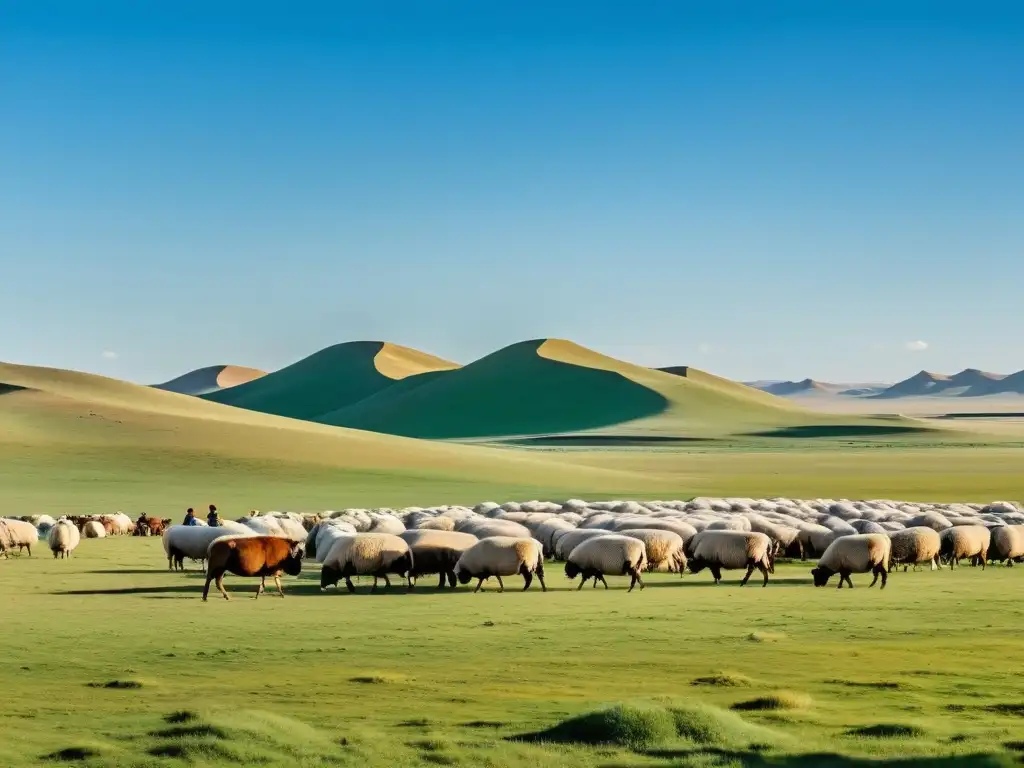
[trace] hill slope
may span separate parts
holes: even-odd
[[[691,368],[672,373],[625,363],[564,340],[541,339],[511,345],[462,368],[433,377],[403,391],[391,390],[319,418],[326,423],[423,438],[463,438],[552,434],[609,428],[625,424],[641,424],[644,431],[682,431],[724,432],[741,423],[767,425],[785,422],[788,415],[804,412],[781,399]]]
[[[239,386],[204,395],[209,400],[255,411],[309,420],[355,403],[373,395],[400,380],[424,373],[458,368],[456,364],[410,348],[378,341],[361,341],[334,345],[268,375]]]
[[[969,368],[951,376],[923,371],[879,393],[876,397],[884,399],[941,395],[948,397],[968,395],[990,394],[1001,391],[998,384],[1007,377],[1002,375]]]
[[[239,366],[227,365],[219,365],[197,369],[164,383],[153,385],[155,388],[182,394],[195,395],[202,395],[234,387],[265,376],[266,372],[257,369]]]
[[[617,491],[643,487],[649,481],[636,475],[577,466],[559,458],[505,449],[428,442],[332,427],[229,407],[198,398],[83,373],[0,363],[0,504],[10,515],[41,511],[177,510],[214,501],[232,516],[253,508],[332,508],[345,505],[420,504],[478,500],[498,493],[535,497],[544,493],[570,495],[582,489]],[[67,507],[53,506],[59,497]]]

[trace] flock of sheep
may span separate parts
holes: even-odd
[[[55,558],[67,558],[79,545],[82,538],[103,538],[109,535],[130,535],[136,526],[129,516],[119,513],[72,520],[66,517],[55,519],[48,515],[35,515],[22,518],[0,518],[0,555],[7,557],[7,552],[16,549],[20,552],[27,551],[31,556],[31,548],[43,537]]]
[[[420,576],[438,575],[440,588],[477,581],[476,591],[492,576],[503,590],[503,577],[522,575],[526,590],[536,578],[544,590],[544,560],[563,561],[567,578],[608,586],[605,576],[629,576],[631,591],[647,571],[710,572],[717,584],[724,570],[745,570],[742,585],[758,570],[766,586],[777,557],[820,558],[811,573],[816,586],[824,586],[834,574],[852,588],[852,573],[870,573],[884,585],[895,566],[955,566],[964,558],[983,568],[990,562],[1024,562],[1024,512],[1014,504],[926,504],[879,500],[873,501],[719,498],[699,498],[689,501],[516,502],[400,509],[349,509],[312,514],[255,512],[215,527],[172,525],[161,535],[169,568],[183,569],[185,558],[205,562],[217,540],[253,537],[287,540],[321,564],[321,588],[343,581],[353,591],[352,576],[382,578],[389,587],[389,573],[405,577],[411,589]],[[0,552],[36,542],[36,530],[44,532],[55,557],[75,550],[80,530],[68,520],[30,518],[27,522],[0,518]],[[227,563],[223,568],[241,575],[278,578],[283,569],[261,560],[256,573]],[[118,531],[130,532],[136,524],[119,512]]]

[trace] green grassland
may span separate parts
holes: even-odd
[[[576,433],[584,447],[543,444],[538,440],[473,443],[417,440],[290,419],[92,375],[59,370],[0,364],[0,514],[109,512],[118,509],[166,514],[213,502],[230,514],[272,508],[321,510],[349,506],[401,506],[537,498],[684,498],[699,494],[879,497],[953,501],[1024,497],[1021,475],[1021,435],[1007,428],[991,434],[931,427],[889,434],[832,425],[801,437],[748,433],[652,442],[648,434],[631,443],[628,423],[603,431],[607,445],[590,433]],[[715,401],[715,390],[739,386],[710,377],[706,385],[654,371]],[[819,418],[817,413],[779,409],[784,423]],[[401,384],[434,375],[428,373],[397,381]],[[707,419],[720,418],[709,405]]]
[[[738,573],[716,588],[707,576],[651,575],[647,589],[628,594],[621,579],[611,579],[613,590],[575,590],[555,564],[548,565],[549,592],[437,592],[427,578],[413,594],[395,593],[319,593],[315,563],[285,585],[287,599],[268,596],[254,602],[255,581],[227,578],[234,600],[200,602],[201,574],[167,572],[159,539],[85,540],[70,561],[55,561],[45,552],[0,562],[1,723],[0,765],[161,766],[596,766],[724,766],[1013,765],[1024,750],[1024,638],[1019,567],[893,573],[887,590],[867,589],[865,577],[855,577],[855,590],[811,588],[805,564],[780,566],[769,588],[737,587]]]

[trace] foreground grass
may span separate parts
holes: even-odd
[[[858,765],[899,758],[909,765],[1013,765],[1024,737],[1022,569],[1000,568],[894,574],[886,591],[868,590],[862,577],[855,590],[813,589],[802,565],[782,566],[767,589],[712,584],[704,577],[652,576],[647,590],[627,595],[624,588],[576,591],[551,564],[548,593],[436,593],[425,580],[414,594],[319,594],[315,569],[285,583],[289,598],[250,600],[255,584],[228,578],[235,601],[200,602],[201,575],[168,573],[158,539],[86,540],[71,561],[23,557],[1,562],[0,667],[0,765],[73,764],[87,766],[392,766],[432,765],[497,766]]]

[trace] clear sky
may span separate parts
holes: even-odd
[[[969,1],[646,2],[253,2],[0,1],[0,360],[82,369],[149,383],[218,362],[277,368],[333,342],[387,339],[465,362],[514,341],[545,336],[567,337],[615,356],[650,365],[690,364],[739,379],[807,377],[841,381],[896,380],[923,368],[951,372],[969,365],[1009,373],[1024,365],[1024,4]]]

